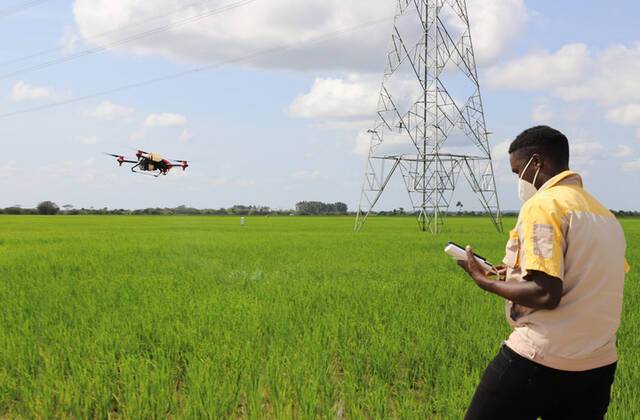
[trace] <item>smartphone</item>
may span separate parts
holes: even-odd
[[[448,243],[444,250],[448,255],[457,260],[466,261],[467,259],[466,249],[463,247],[453,242],[448,242]],[[487,271],[491,271],[493,269],[493,265],[484,257],[475,253],[473,254],[482,267]]]

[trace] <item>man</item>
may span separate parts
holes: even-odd
[[[519,178],[519,195],[524,202],[515,229],[511,231],[502,266],[490,273],[485,272],[473,257],[471,246],[467,248],[467,262],[460,263],[480,288],[507,299],[506,315],[513,331],[484,373],[466,415],[466,419],[602,419],[607,411],[616,368],[616,334],[620,321],[625,273],[630,269],[625,259],[626,244],[623,231],[613,214],[583,189],[581,176],[569,170],[569,147],[567,138],[561,132],[546,126],[538,126],[525,131],[512,142],[509,151],[512,170]]]

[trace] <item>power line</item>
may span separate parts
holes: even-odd
[[[29,0],[17,5],[11,6],[7,8],[0,10],[0,19],[11,15],[16,14],[45,2],[49,0]]]
[[[216,9],[211,9],[180,20],[176,23],[173,23],[157,27],[119,40],[106,45],[86,49],[70,55],[54,59],[38,64],[20,69],[0,75],[0,80],[7,79],[25,73],[29,73],[38,70],[74,60],[98,53],[103,52],[118,46],[151,36],[166,32],[172,29],[192,23],[209,17],[227,12],[257,1],[258,0],[242,0]]]
[[[3,119],[15,116],[63,106],[84,101],[90,99],[137,88],[155,84],[222,67],[231,64],[245,62],[259,57],[296,49],[308,45],[320,43],[326,40],[384,23],[388,23],[390,16],[379,19],[365,22],[354,26],[331,32],[303,41],[291,44],[279,46],[263,50],[257,51],[251,54],[197,67],[191,69],[133,83],[110,89],[65,100],[11,112],[0,114],[0,119]]]
[[[97,39],[143,25],[152,21],[171,16],[190,8],[205,4],[210,2],[210,0],[201,0],[186,5],[176,9],[142,19],[104,32],[98,33],[83,37],[83,41],[89,41]],[[67,47],[60,46],[39,51],[31,54],[1,62],[0,63],[0,67],[25,61],[38,57],[49,54],[65,50]],[[44,2],[48,0],[40,0]]]

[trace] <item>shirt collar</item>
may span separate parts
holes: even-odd
[[[538,191],[543,191],[547,189],[551,188],[562,183],[569,183],[579,185],[582,189],[583,183],[581,176],[577,173],[573,171],[568,170],[560,173],[552,178],[542,185]]]

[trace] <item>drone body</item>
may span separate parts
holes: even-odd
[[[133,173],[149,173],[156,177],[163,175],[167,175],[170,170],[176,167],[181,167],[185,171],[189,166],[188,162],[184,160],[168,160],[156,153],[151,153],[140,150],[138,150],[136,154],[137,160],[128,159],[121,155],[107,153],[107,155],[115,157],[120,167],[125,163],[133,165],[131,169]],[[173,164],[172,162],[175,162],[179,164]]]

